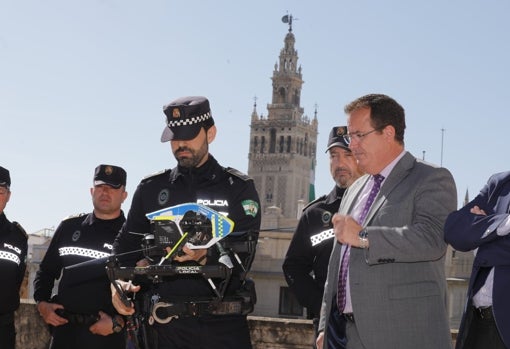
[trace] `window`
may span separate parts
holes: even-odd
[[[270,136],[269,153],[271,153],[271,154],[275,153],[276,145],[276,129],[272,128],[270,131]]]

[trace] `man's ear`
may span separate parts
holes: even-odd
[[[124,187],[124,190],[122,194],[122,204],[128,196],[128,193],[125,189]]]
[[[215,139],[217,130],[215,125],[212,125],[206,132],[208,144],[212,143],[214,140]]]
[[[383,132],[387,139],[394,139],[395,135],[395,129],[392,125],[388,125],[384,128]]]

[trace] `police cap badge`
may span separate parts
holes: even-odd
[[[333,127],[329,135],[328,143],[327,147],[326,152],[330,150],[333,147],[341,147],[347,150],[350,150],[348,145],[345,141],[343,137],[344,134],[347,134],[347,127],[345,126],[336,126],[338,127]]]

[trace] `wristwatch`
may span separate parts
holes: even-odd
[[[358,234],[359,239],[360,243],[360,248],[365,249],[368,247],[368,233],[366,229],[362,229]]]
[[[115,315],[111,317],[112,319],[112,329],[114,333],[118,333],[122,331],[123,327],[119,322],[116,315]]]

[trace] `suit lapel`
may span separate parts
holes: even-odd
[[[340,205],[338,213],[346,215],[352,212],[354,205],[357,201],[359,195],[364,187],[368,181],[370,177],[369,175],[363,175],[352,184],[346,191]]]
[[[368,225],[368,224],[386,200],[388,196],[391,192],[400,182],[406,178],[409,173],[414,166],[416,160],[408,151],[404,155],[397,163],[390,173],[388,177],[383,184],[369,211],[365,220],[364,226]]]

